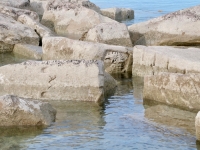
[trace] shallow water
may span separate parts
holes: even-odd
[[[57,101],[49,101],[58,110],[56,122],[46,129],[34,127],[6,128],[0,128],[0,149],[4,150],[33,149],[53,150],[66,149],[68,150],[73,149],[96,149],[100,150],[111,149],[119,150],[144,149],[181,149],[200,149],[198,144],[196,144],[194,122],[194,120],[196,113],[186,111],[164,105],[153,105],[150,103],[143,104],[142,96],[143,84],[142,78],[136,77],[132,77],[129,75],[117,75],[119,76],[114,76],[118,82],[118,87],[114,95],[107,99],[106,103],[102,106],[89,102]],[[98,0],[91,0],[102,8],[117,7],[129,7],[135,9],[135,19],[125,23],[128,25],[140,22],[180,9],[199,4],[197,1],[192,1],[178,0],[174,1],[170,0],[166,1],[163,0],[157,1],[140,0],[142,1],[130,0],[123,1],[121,0],[112,1]],[[28,59],[11,54],[0,54],[0,66],[7,64],[21,62]]]

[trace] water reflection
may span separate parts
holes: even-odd
[[[38,135],[42,133],[43,129],[42,127],[33,127],[28,126],[24,127],[0,127],[0,149],[3,150],[12,150],[10,149],[16,150],[24,148],[26,148],[20,144],[24,142],[24,140],[28,139],[33,138]]]

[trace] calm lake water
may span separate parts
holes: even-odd
[[[142,94],[143,86],[143,79],[139,77],[133,77],[127,74],[125,75],[116,75],[114,76],[118,83],[118,86],[114,95],[108,98],[103,106],[100,106],[94,103],[88,102],[60,101],[49,101],[57,110],[57,117],[56,122],[49,127],[45,129],[38,127],[0,128],[0,149],[2,150],[35,149],[40,150],[69,150],[74,149],[93,150],[108,150],[112,149],[117,150],[148,149],[146,150],[163,149],[175,149],[179,150],[190,149],[200,149],[199,144],[196,144],[194,121],[196,113],[186,111],[160,104],[156,105],[149,102],[143,102]],[[178,0],[174,1],[170,0],[166,1],[162,0],[158,1],[152,0],[153,1],[142,0],[138,1],[134,0],[128,0],[124,1],[120,0],[111,1],[101,0],[91,0],[102,8],[117,7],[127,7],[135,9],[135,19],[130,21],[126,21],[127,25],[143,21],[180,9],[192,6],[197,5],[198,1],[191,1]],[[0,66],[5,64],[21,62],[27,59],[25,58],[11,54],[0,54]]]

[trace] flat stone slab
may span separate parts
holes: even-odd
[[[103,62],[98,60],[84,61],[86,60],[65,60],[67,61],[59,60],[53,60],[51,61],[29,61],[18,64],[8,65],[0,67],[0,95],[8,94],[15,95],[26,98],[38,99],[45,100],[68,100],[85,101],[104,102],[104,71]]]
[[[137,75],[141,76],[148,75],[155,75],[160,73],[161,72],[184,73],[182,74],[191,73],[200,73],[200,50],[199,48],[195,48],[189,47],[191,48],[184,47],[180,47],[160,46],[139,46],[139,45],[134,47],[133,52],[133,67],[132,71],[133,75]]]
[[[27,57],[31,59],[40,60],[42,60],[42,54],[43,56],[42,47],[38,46],[31,45],[27,44],[16,44],[14,47],[13,52],[17,54],[19,54],[23,56]]]
[[[191,110],[199,110],[200,108],[200,74],[191,73],[187,74],[169,73],[164,73],[157,75],[145,76],[144,79],[144,85],[143,96],[144,100],[153,100],[170,105],[171,105]]]

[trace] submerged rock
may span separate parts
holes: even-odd
[[[108,8],[106,9],[101,9],[102,15],[103,15],[110,18],[115,20],[117,21],[121,21],[130,19],[134,19],[134,11],[132,9],[126,8]]]
[[[29,100],[10,95],[0,96],[0,126],[26,126],[45,125],[50,125],[53,121],[54,123],[56,115],[56,111],[49,103],[45,102],[42,102],[34,100]]]
[[[162,73],[158,75],[146,76],[144,78],[144,87],[143,98],[146,100],[154,100],[163,103],[180,107],[185,109],[194,110],[199,110],[200,108],[200,100],[199,102],[200,96],[200,74],[189,73],[189,74],[168,73]]]
[[[70,2],[67,0],[50,0],[47,5],[47,8],[44,13],[42,19],[42,24],[43,24],[51,29],[55,29],[55,32],[59,35],[65,36],[69,38],[76,39],[82,39],[88,31],[88,30],[92,28],[100,23],[109,22],[115,22],[115,21],[109,18],[103,16],[91,9],[89,9],[76,2]]]
[[[131,71],[132,61],[132,57],[131,52],[132,54],[132,48],[123,47],[121,46],[107,45],[105,44],[88,42],[69,39],[64,37],[45,37],[43,40],[43,59],[46,60],[57,60],[61,59],[68,60],[74,59],[79,60],[83,59],[88,60],[100,60],[104,61],[106,58],[105,62],[106,70],[111,70],[108,72],[122,72]],[[117,53],[116,55],[108,56],[109,54],[106,56],[107,52],[113,53],[111,52]],[[119,55],[123,52],[123,56]]]
[[[82,60],[53,60],[51,61],[29,61],[19,64],[8,65],[0,67],[0,94],[9,93],[7,94],[17,95],[21,97],[37,99],[52,100],[68,100],[85,101],[104,102],[104,89],[105,81],[105,76],[104,69],[102,61],[92,60],[88,61]],[[107,92],[108,91],[113,89],[106,88]],[[114,88],[113,86],[110,88]]]
[[[31,45],[25,44],[15,44],[13,51],[13,53],[21,55],[31,59],[40,60],[42,60],[42,54],[43,56],[42,48],[43,47]]]
[[[148,75],[155,75],[164,72],[180,73],[184,74],[189,73],[200,73],[200,49],[198,48],[179,47],[161,46],[140,46],[138,45],[134,47],[133,52],[133,67],[132,71],[133,75],[137,75],[141,76]]]
[[[156,45],[183,46],[200,45],[200,37],[199,33],[200,29],[200,5],[186,9],[177,11],[148,21],[136,24],[134,24],[128,27],[131,37],[131,39],[134,45]]]
[[[16,21],[11,17],[7,16],[8,15],[2,14],[0,13],[0,49],[0,53],[3,52],[8,52],[13,50],[14,43],[15,44],[22,43],[26,44],[39,45],[39,38],[35,31],[27,26],[20,23]]]

